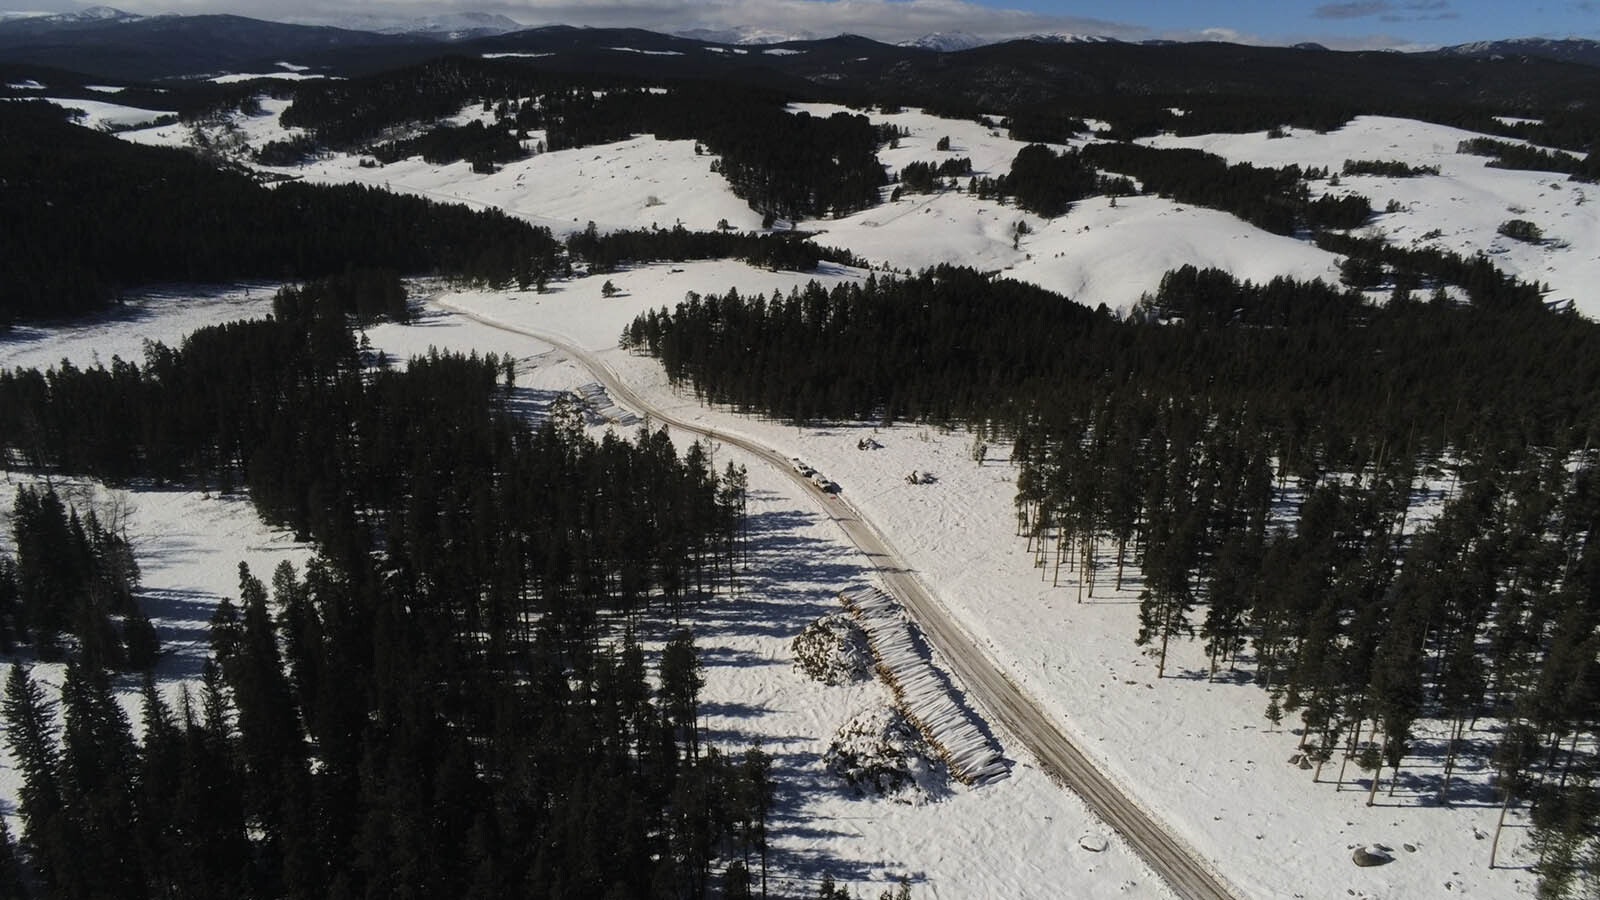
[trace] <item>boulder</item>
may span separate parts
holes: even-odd
[[[1379,847],[1375,846],[1369,847],[1364,846],[1355,848],[1352,857],[1353,862],[1359,867],[1371,867],[1384,865],[1393,861],[1393,857]]]

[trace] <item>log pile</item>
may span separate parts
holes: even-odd
[[[839,598],[866,633],[878,673],[892,691],[904,716],[914,724],[956,779],[971,786],[1004,778],[1010,771],[997,744],[987,736],[977,716],[958,701],[947,677],[937,670],[926,647],[894,598],[882,590],[874,589],[853,594],[841,594]]]

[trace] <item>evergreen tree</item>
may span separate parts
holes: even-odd
[[[6,725],[4,739],[23,776],[19,792],[19,808],[24,822],[22,841],[34,868],[48,890],[67,890],[73,882],[74,842],[79,836],[69,821],[65,805],[64,776],[54,704],[20,664],[13,663],[8,670],[3,701],[0,705]]]
[[[64,807],[83,841],[75,850],[75,879],[107,896],[137,899],[146,896],[147,881],[139,848],[136,805],[136,750],[129,723],[104,672],[75,659],[69,663],[61,691],[64,724],[62,762]]]

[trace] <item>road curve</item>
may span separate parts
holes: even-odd
[[[744,437],[725,433],[660,411],[633,390],[605,362],[568,337],[538,329],[511,325],[435,298],[434,304],[487,326],[543,341],[570,355],[605,385],[615,401],[668,426],[733,445],[775,466],[813,496],[852,541],[875,564],[886,588],[907,608],[953,673],[992,721],[999,722],[1033,753],[1046,771],[1080,796],[1094,813],[1116,830],[1177,895],[1185,900],[1235,900],[1239,897],[1220,875],[1200,862],[1188,847],[1120,789],[1074,743],[1038,704],[1025,694],[952,618],[945,608],[904,563],[887,539],[839,494],[822,494],[795,470],[783,453]]]

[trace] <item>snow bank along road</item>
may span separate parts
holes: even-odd
[[[664,413],[632,390],[609,366],[569,338],[541,330],[507,324],[435,298],[436,305],[493,328],[520,334],[549,344],[565,352],[600,380],[618,403],[671,427],[736,446],[782,471],[818,500],[830,517],[877,568],[887,590],[900,600],[921,626],[924,633],[977,703],[1025,745],[1048,772],[1080,796],[1101,819],[1114,828],[1178,896],[1189,900],[1233,900],[1237,896],[1223,878],[1206,866],[1177,838],[1138,805],[1092,763],[1038,705],[1021,690],[958,624],[903,562],[887,540],[838,493],[824,494],[796,470],[782,453],[744,437],[729,434]]]

